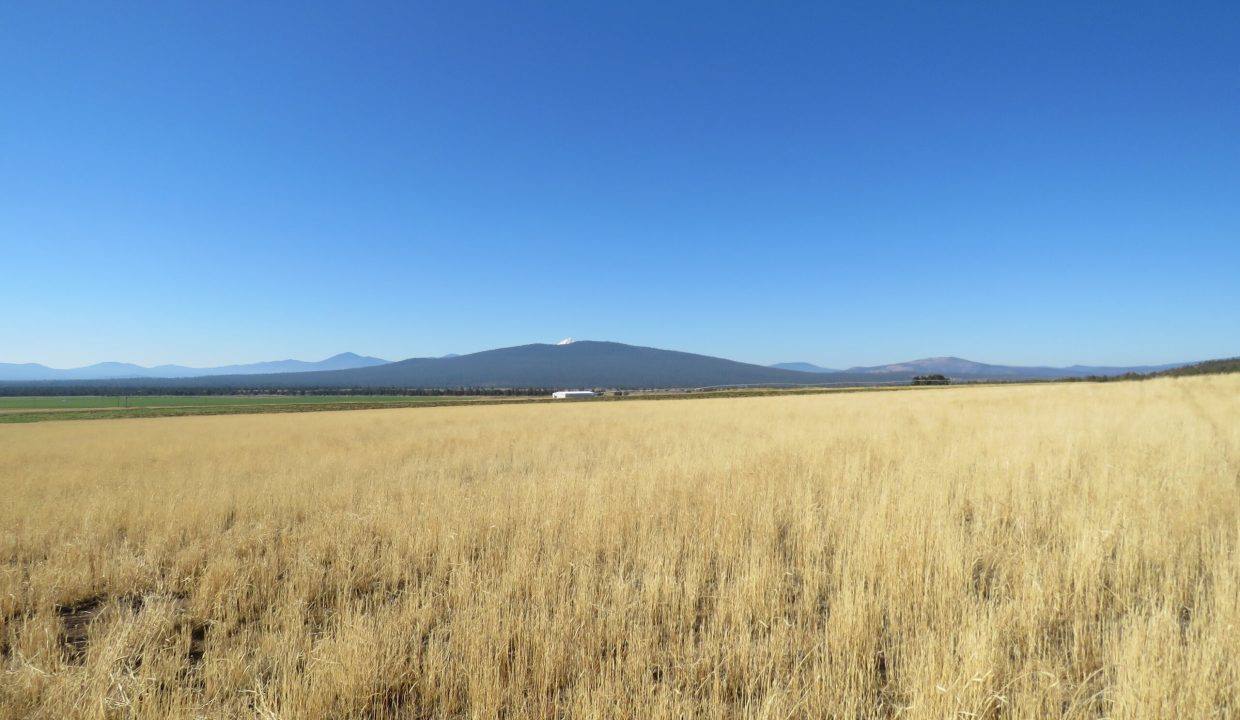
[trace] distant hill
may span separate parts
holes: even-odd
[[[387,360],[344,352],[318,362],[310,362],[292,359],[245,364],[200,368],[172,365],[145,367],[129,363],[107,362],[72,369],[57,369],[34,363],[18,364],[0,362],[0,381],[89,380],[135,378],[182,378],[225,375],[282,373],[359,368],[385,364]]]
[[[1129,373],[1152,373],[1179,367],[1186,363],[1147,366],[1093,366],[1075,365],[1067,367],[1019,366],[991,365],[956,357],[932,357],[887,365],[850,368],[844,372],[850,374],[873,375],[940,374],[956,380],[990,380],[1045,379],[1121,375]]]
[[[842,371],[837,369],[827,368],[804,362],[788,362],[786,363],[778,363],[768,366],[773,368],[791,370],[814,373],[837,373]]]
[[[370,367],[386,364],[390,361],[374,357],[360,355],[350,352],[344,352],[316,362],[310,362],[292,359],[257,363],[246,365],[236,365],[208,368],[208,372],[197,371],[203,375],[265,374],[336,370]],[[176,377],[185,377],[183,374]]]
[[[1173,376],[1186,376],[1208,374],[1233,373],[1240,372],[1240,356],[1235,358],[1210,360],[1162,371],[1158,375]]]
[[[313,364],[294,360],[210,368],[163,366],[151,368],[113,363],[60,371],[52,377],[30,372],[31,366],[0,366],[0,370],[19,368],[27,373],[0,374],[0,379],[27,382],[53,381],[57,387],[133,388],[177,390],[265,389],[468,388],[690,388],[736,385],[837,385],[894,384],[910,381],[914,376],[940,374],[957,381],[1065,379],[1166,371],[1184,365],[1114,367],[1074,366],[1063,368],[991,365],[953,357],[928,358],[899,363],[835,371],[805,363],[789,363],[768,367],[697,354],[609,342],[579,341],[556,344],[533,344],[460,355],[407,359],[395,363],[346,353]]]
[[[535,344],[492,350],[452,357],[418,358],[367,367],[327,371],[284,373],[222,375],[171,380],[155,378],[107,381],[107,385],[164,388],[202,388],[225,387],[262,389],[327,388],[352,388],[559,387],[669,388],[751,384],[815,384],[825,382],[825,375],[767,367],[696,354],[608,342],[580,341],[561,345]]]

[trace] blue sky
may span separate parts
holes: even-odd
[[[1240,4],[955,3],[951,4],[453,3],[286,5],[270,3],[8,3],[0,12],[0,359],[74,366],[104,360],[203,365],[293,357],[315,359],[346,350],[392,358],[464,352],[571,336],[674,348],[762,363],[801,360],[842,367],[948,354],[991,362],[1038,364],[1165,362],[1240,354]]]

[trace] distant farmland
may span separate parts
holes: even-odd
[[[0,410],[136,408],[157,407],[185,407],[251,405],[338,404],[355,403],[392,403],[429,402],[462,399],[458,397],[438,396],[367,395],[207,395],[189,396],[169,395],[133,396],[46,396],[0,397]]]
[[[419,407],[423,408],[452,405],[516,404],[550,402],[550,390],[539,393],[416,395],[357,395],[337,394],[315,395],[177,395],[24,396],[0,397],[0,423],[21,423],[60,420],[166,417],[196,415],[278,413]],[[829,394],[860,392],[884,392],[910,389],[910,386],[880,387],[804,388],[739,388],[689,392],[679,391],[654,391],[623,396],[606,395],[584,401],[593,402],[629,399],[674,399],[734,397],[770,395]]]
[[[161,417],[190,415],[289,412],[405,407],[513,401],[484,396],[390,395],[338,395],[219,395],[41,396],[0,397],[0,423],[19,423],[52,420],[125,418],[130,417]]]

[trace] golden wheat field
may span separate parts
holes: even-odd
[[[0,716],[4,718],[1099,718],[1231,717],[1240,714],[1240,568],[1237,553],[1240,500],[1240,375],[1125,383],[956,388],[811,396],[419,409],[0,425]]]

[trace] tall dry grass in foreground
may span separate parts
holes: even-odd
[[[1240,438],[1240,376],[1114,384],[952,389],[823,396],[75,422],[0,427],[0,718],[210,718],[883,717],[1229,717],[1238,714]]]

